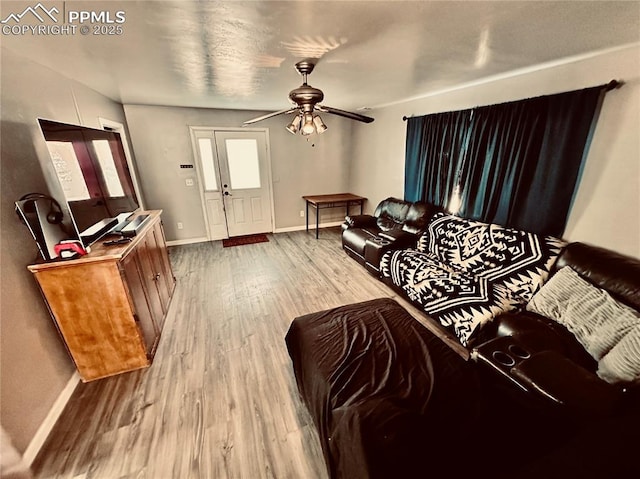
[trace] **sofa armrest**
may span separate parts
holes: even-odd
[[[354,215],[346,216],[345,220],[343,224],[343,229],[350,228],[362,228],[375,227],[376,225],[377,217],[370,215],[365,214],[361,215]]]
[[[596,371],[597,363],[577,340],[573,334],[562,325],[551,319],[529,311],[514,312],[504,313],[496,317],[493,321],[482,328],[477,339],[473,344],[481,344],[494,338],[498,337],[513,336],[533,351],[553,350],[567,357],[581,366],[591,371]]]
[[[622,402],[622,391],[616,387],[603,381],[593,373],[583,368],[556,351],[543,351],[534,354],[519,363],[511,369],[510,374],[529,391],[536,391],[556,404],[567,407],[572,412],[582,415],[610,416]]]

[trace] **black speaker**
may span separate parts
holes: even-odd
[[[42,199],[48,201],[49,205],[48,211],[46,215],[47,221],[51,224],[60,224],[62,221],[64,216],[60,205],[55,198],[45,194],[39,193],[29,193],[22,196],[19,200],[22,204],[23,210],[27,213],[35,213],[35,200]],[[17,206],[16,209],[16,213],[21,220],[24,221]]]

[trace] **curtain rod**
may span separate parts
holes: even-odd
[[[607,92],[612,90],[621,88],[624,84],[624,81],[612,79],[609,83],[602,85],[606,90]],[[411,116],[403,116],[401,120],[406,121],[409,119],[413,117],[413,115]],[[422,116],[424,115],[420,115],[418,116]]]
[[[618,89],[624,85],[624,83],[623,81],[619,81],[614,79],[615,80],[611,80],[606,86],[606,91],[610,91],[616,89]]]

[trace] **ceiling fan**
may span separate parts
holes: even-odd
[[[244,122],[243,125],[248,125],[283,114],[296,114],[286,129],[295,135],[299,130],[303,136],[307,136],[313,133],[322,133],[328,129],[320,117],[316,112],[327,113],[367,123],[373,122],[374,118],[343,110],[319,104],[325,98],[322,91],[307,84],[307,75],[313,71],[316,63],[316,59],[306,59],[296,63],[295,68],[303,76],[303,84],[289,93],[289,100],[294,106],[290,108],[270,113]]]

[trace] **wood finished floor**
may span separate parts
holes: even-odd
[[[327,475],[319,442],[309,413],[299,399],[284,338],[293,317],[336,306],[381,297],[394,297],[412,312],[410,307],[341,250],[339,228],[321,230],[319,241],[306,232],[269,234],[270,242],[224,248],[220,241],[173,247],[170,253],[177,285],[153,365],[147,369],[79,385],[33,465],[35,478],[181,479],[214,478],[260,479],[265,478],[325,479]]]

